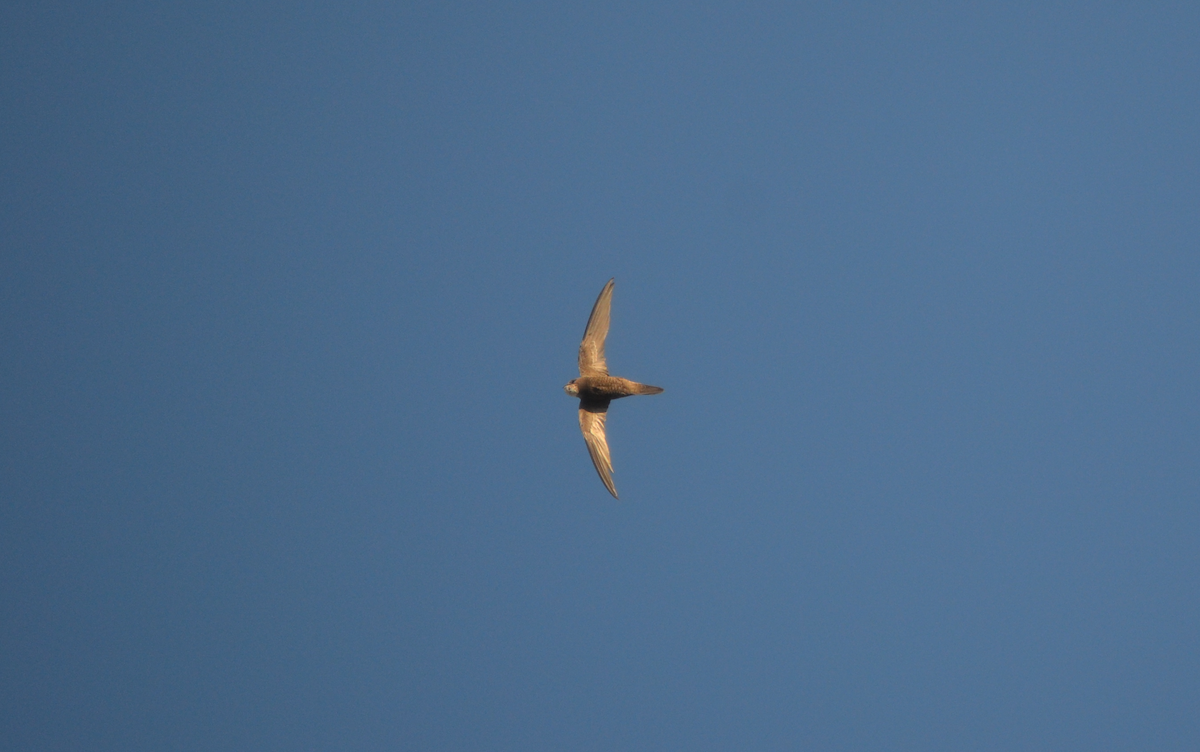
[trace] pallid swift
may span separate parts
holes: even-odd
[[[611,301],[615,281],[611,278],[601,292],[591,312],[579,350],[578,361],[580,377],[570,381],[564,388],[568,395],[579,398],[579,419],[580,427],[593,463],[602,481],[614,498],[619,498],[612,479],[613,468],[605,431],[606,414],[611,400],[633,395],[650,395],[662,393],[663,388],[643,384],[626,379],[609,375],[605,355],[605,340],[609,329]]]

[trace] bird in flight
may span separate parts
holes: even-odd
[[[662,388],[643,384],[626,379],[609,375],[605,355],[605,340],[609,329],[611,301],[615,281],[611,278],[600,293],[590,315],[579,350],[578,361],[580,377],[569,381],[564,388],[568,395],[579,398],[579,421],[581,430],[593,463],[603,483],[614,498],[619,498],[612,479],[613,468],[605,431],[606,414],[611,400],[633,395],[650,395],[662,393]]]

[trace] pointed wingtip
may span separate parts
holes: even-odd
[[[605,486],[606,490],[608,490],[613,497],[615,499],[619,500],[619,496],[611,477],[606,478],[602,476],[601,478]]]

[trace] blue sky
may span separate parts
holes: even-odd
[[[1190,749],[1200,744],[1200,397],[1200,200],[1200,13],[1193,4],[673,3],[11,4],[0,10],[0,220],[0,441],[0,747],[16,750]],[[610,498],[590,465],[565,384],[592,301],[608,278],[617,278],[607,356],[614,373],[665,387],[665,395],[615,402],[607,421],[621,502]]]

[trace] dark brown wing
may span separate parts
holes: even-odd
[[[605,353],[605,340],[609,329],[611,301],[614,284],[614,279],[610,279],[599,295],[590,315],[579,350],[579,368],[581,376],[601,376],[608,375]]]
[[[614,498],[619,498],[612,479],[613,468],[605,431],[606,413],[610,401],[596,402],[581,400],[579,411],[580,427],[594,465],[602,481]]]

